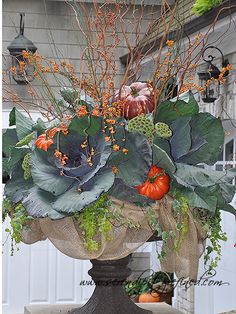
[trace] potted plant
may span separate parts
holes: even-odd
[[[133,281],[127,281],[124,286],[125,288],[125,290],[128,295],[134,302],[138,302],[139,298],[140,295],[146,293],[150,291],[150,283],[148,279],[146,278],[139,278]]]
[[[160,271],[155,273],[154,273],[151,279],[152,287],[153,290],[157,292],[160,296],[160,302],[165,302],[171,305],[172,304],[173,290],[173,279],[174,281],[173,274],[172,274],[165,272]]]
[[[72,313],[120,313],[149,313],[135,306],[125,295],[122,284],[131,272],[126,268],[131,254],[155,233],[163,239],[163,247],[159,254],[163,270],[192,278],[197,276],[198,260],[202,253],[206,236],[212,240],[213,247],[219,255],[219,241],[225,238],[220,226],[220,209],[236,214],[234,208],[229,204],[235,191],[232,181],[235,175],[235,169],[217,171],[199,167],[199,162],[211,166],[216,162],[224,141],[224,132],[221,121],[208,113],[199,113],[199,106],[190,87],[197,89],[196,85],[187,84],[182,74],[179,91],[173,99],[167,91],[169,80],[182,71],[186,74],[194,68],[192,63],[180,62],[174,48],[175,41],[163,39],[168,50],[164,61],[157,57],[157,68],[152,79],[146,82],[130,81],[131,63],[127,69],[121,83],[115,89],[116,63],[114,57],[118,44],[116,39],[113,45],[109,44],[111,31],[115,40],[117,20],[123,26],[125,15],[121,13],[123,7],[117,4],[115,12],[106,4],[99,7],[94,3],[95,14],[92,18],[95,23],[90,23],[90,16],[88,12],[86,27],[95,27],[95,42],[93,34],[94,29],[87,29],[87,46],[81,57],[81,65],[86,59],[86,71],[81,67],[79,77],[72,64],[66,61],[49,60],[41,55],[23,51],[23,58],[35,67],[34,75],[41,83],[47,96],[41,104],[36,90],[29,86],[32,102],[42,114],[42,118],[34,122],[26,108],[26,114],[14,107],[10,113],[9,126],[3,136],[4,172],[10,177],[4,189],[4,216],[10,215],[12,228],[8,230],[14,242],[22,241],[29,244],[48,238],[62,253],[77,259],[90,259],[94,267],[89,272],[97,285],[92,297],[82,309],[77,309]],[[66,80],[70,88],[63,86],[55,91],[48,78],[49,73],[59,82]],[[16,104],[24,106],[14,91],[11,95],[8,89],[7,94]],[[192,43],[187,50],[190,57],[194,47]],[[181,268],[183,260],[188,262],[189,268]],[[104,294],[110,302],[104,302]],[[208,249],[207,260],[212,251]],[[123,33],[125,41],[128,37]],[[211,265],[215,267],[215,259]],[[138,63],[136,68],[138,76]]]

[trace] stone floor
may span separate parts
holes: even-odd
[[[42,305],[26,306],[25,309],[24,314],[67,314],[69,310],[76,308],[82,307],[82,305],[71,305],[67,304],[61,305],[62,304],[58,305]],[[141,304],[136,304],[139,306],[144,309],[145,309],[149,310],[153,312],[153,314],[181,314],[183,313],[179,311],[170,306],[165,303],[154,303],[156,304],[150,303],[145,303],[147,304],[139,303]],[[131,313],[126,313],[129,314],[133,314]]]

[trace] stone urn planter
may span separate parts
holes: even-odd
[[[82,308],[78,309],[74,309],[68,313],[72,314],[125,314],[129,313],[136,314],[150,314],[153,312],[139,308],[127,295],[123,287],[123,283],[131,273],[131,270],[127,267],[130,259],[131,255],[126,257],[118,260],[111,261],[107,261],[91,260],[93,266],[91,270],[89,270],[89,274],[95,282],[96,286],[93,294],[86,304]]]

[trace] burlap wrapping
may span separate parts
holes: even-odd
[[[139,207],[127,202],[123,202],[113,198],[113,205],[111,210],[117,210],[127,219],[131,220],[135,224],[139,224],[140,228],[131,228],[126,224],[120,224],[115,222],[110,233],[110,241],[98,234],[96,240],[99,244],[99,249],[89,253],[84,244],[84,240],[83,231],[73,219],[69,217],[57,220],[52,220],[49,218],[39,218],[30,223],[30,228],[25,228],[22,234],[22,242],[29,244],[48,238],[54,245],[57,249],[66,255],[78,259],[114,260],[123,258],[134,252],[138,248],[142,245],[154,234],[149,224],[145,209]],[[203,250],[203,244],[205,235],[199,224],[194,220],[190,210],[188,214],[189,229],[180,248],[177,252],[173,251],[173,244],[171,240],[166,243],[165,248],[167,255],[161,262],[162,270],[170,272],[175,272],[178,277],[182,277],[195,279],[197,275],[199,258]],[[172,207],[172,199],[168,196],[153,205],[153,209],[161,227],[164,231],[176,230],[176,221],[173,216]]]

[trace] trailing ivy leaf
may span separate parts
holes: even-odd
[[[33,180],[40,188],[53,194],[54,195],[59,195],[65,192],[73,183],[75,179],[68,178],[64,176],[60,176],[60,169],[50,163],[47,157],[47,153],[39,150],[35,149],[31,157],[31,173]]]
[[[128,154],[123,153],[122,150],[112,153],[108,161],[108,165],[111,167],[115,166],[118,168],[118,172],[117,177],[123,180],[127,185],[134,186],[142,184],[145,180],[150,169],[152,162],[152,150],[150,145],[146,137],[138,133],[125,132],[124,136],[125,140],[122,145],[128,150]]]
[[[45,191],[41,189],[36,186],[35,186],[28,190],[28,195],[23,199],[22,203],[24,207],[30,216],[35,217],[48,217],[52,219],[59,219],[65,217],[65,215],[60,213],[56,211],[52,208],[52,204],[55,199],[55,198],[52,194]]]
[[[188,153],[191,147],[191,141],[190,130],[191,132],[189,121],[190,123],[191,117],[179,117],[172,123],[171,127],[173,134],[172,138],[170,139],[171,151],[171,155],[175,161],[176,160],[177,160],[184,155]]]
[[[178,161],[181,162],[193,165],[200,163],[205,163],[209,165],[213,165],[218,159],[219,154],[222,150],[224,142],[224,132],[221,121],[208,113],[200,113],[194,116],[193,116],[190,122],[191,132],[191,138],[192,142],[190,151],[185,155],[181,157]]]
[[[176,170],[176,168],[173,162],[166,152],[159,147],[154,144],[153,145],[152,147],[153,151],[153,160],[152,164],[162,168],[168,173],[174,173]]]
[[[170,100],[167,100],[160,104],[157,108],[155,117],[154,121],[155,123],[159,122],[163,122],[168,124],[172,122],[178,118],[178,117],[185,116],[192,116],[197,113],[198,113],[199,109],[197,102],[194,97],[191,91],[188,91],[188,92],[181,94],[178,98],[174,98]]]
[[[18,109],[14,108],[13,108],[10,114],[10,121],[9,125],[12,126],[12,125],[16,125],[16,130],[18,139],[20,140],[32,132],[32,130],[34,123],[32,120],[20,112]]]
[[[87,182],[81,187],[75,184],[72,188],[57,198],[53,205],[54,209],[63,213],[73,213],[81,211],[84,207],[97,200],[102,193],[106,192],[110,189],[114,182],[114,175],[110,169],[104,169],[104,168],[98,172],[94,177]],[[81,189],[81,191],[77,189]]]

